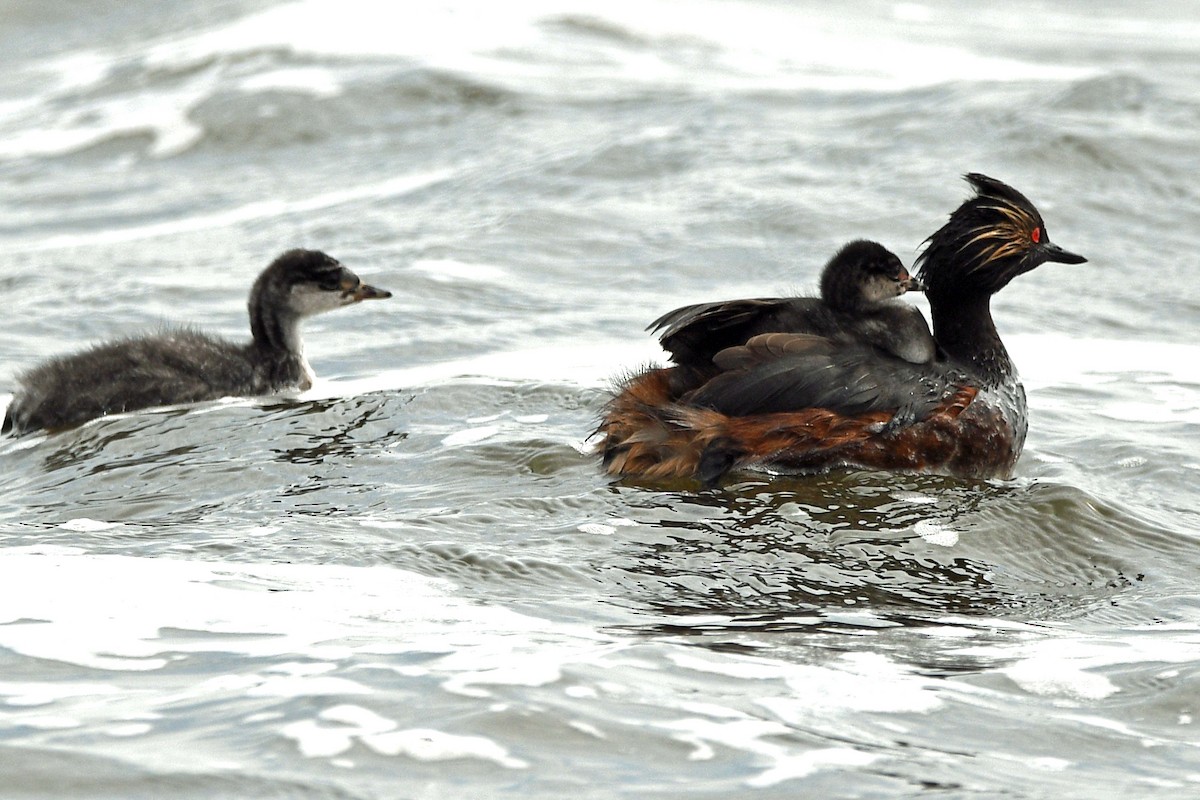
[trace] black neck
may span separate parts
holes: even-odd
[[[308,372],[300,331],[300,320],[296,315],[265,302],[256,294],[250,304],[250,320],[253,339],[250,347],[258,353],[254,360],[265,382],[272,387],[299,385],[303,388],[308,388],[306,378]]]
[[[935,341],[947,355],[984,379],[987,384],[997,385],[1012,377],[1015,373],[1014,366],[996,330],[990,311],[990,294],[979,293],[952,297],[929,296]]]
[[[260,350],[280,356],[302,356],[303,348],[299,330],[299,320],[295,315],[288,312],[281,312],[270,304],[262,301],[262,298],[254,297],[250,305],[250,323],[254,345]]]

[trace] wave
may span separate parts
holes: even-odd
[[[759,4],[698,3],[683,14],[668,0],[614,6],[592,0],[564,4],[535,0],[493,5],[462,0],[441,4],[382,6],[369,0],[300,0],[282,3],[215,26],[106,48],[84,48],[23,66],[21,72],[30,100],[0,102],[0,158],[49,156],[75,152],[117,136],[151,135],[150,156],[169,157],[194,147],[205,133],[193,117],[200,104],[227,91],[253,94],[287,90],[327,100],[364,84],[387,85],[402,71],[418,70],[462,76],[490,93],[508,91],[539,97],[584,98],[651,90],[710,94],[747,91],[898,92],[952,82],[1070,82],[1094,77],[1094,70],[989,54],[961,44],[912,35],[937,25],[936,18],[922,23],[892,12],[832,10]]]
[[[303,198],[260,200],[220,211],[152,223],[77,234],[60,234],[25,243],[14,242],[4,245],[7,252],[32,252],[109,245],[236,226],[259,221],[307,213],[365,200],[395,198],[443,182],[455,174],[450,168],[404,175]]]
[[[1067,80],[1091,74],[1091,70],[977,54],[964,47],[917,41],[908,36],[915,21],[898,13],[859,12],[858,25],[847,25],[847,11],[755,4],[696,3],[683,15],[675,3],[659,0],[624,7],[588,0],[567,3],[527,0],[496,6],[463,0],[422,6],[381,7],[370,0],[305,0],[280,5],[199,34],[160,44],[151,50],[151,62],[166,64],[209,59],[241,51],[274,47],[319,57],[401,57],[439,68],[503,78],[534,92],[549,79],[552,87],[583,89],[581,78],[722,88],[813,88],[839,90],[897,90],[958,80]]]

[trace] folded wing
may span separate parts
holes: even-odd
[[[752,337],[746,343],[719,351],[713,360],[720,373],[684,397],[680,401],[736,417],[819,408],[850,416],[872,412],[902,412],[907,421],[923,418],[954,393],[957,388],[952,373],[892,357],[868,345],[853,345],[810,334],[770,333]]]
[[[661,332],[660,343],[677,364],[707,365],[719,351],[745,343],[755,335],[776,331],[826,334],[831,324],[830,313],[816,298],[759,298],[696,304],[676,309],[655,320],[646,330]]]

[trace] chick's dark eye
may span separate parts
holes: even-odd
[[[321,279],[318,283],[319,288],[324,291],[334,291],[340,289],[340,280],[335,276],[325,278]]]

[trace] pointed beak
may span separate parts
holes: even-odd
[[[1040,248],[1045,260],[1059,263],[1074,264],[1083,263],[1088,260],[1084,257],[1066,250],[1052,243],[1047,241]]]
[[[381,289],[365,284],[361,284],[355,288],[351,294],[355,302],[371,299],[384,299],[392,297],[392,292]]]
[[[925,286],[921,280],[915,276],[910,274],[906,270],[902,270],[899,281],[899,285],[903,292],[912,291],[924,292]]]

